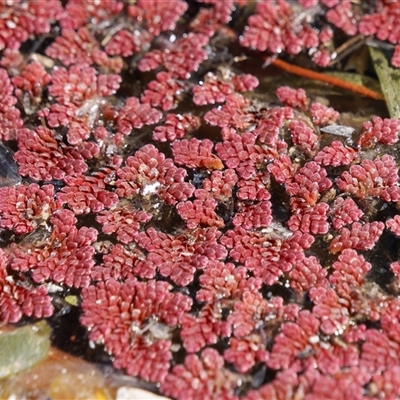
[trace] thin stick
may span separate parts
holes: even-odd
[[[278,58],[272,60],[266,59],[267,63],[269,60],[271,64],[287,72],[300,76],[324,82],[365,96],[378,100],[383,100],[384,96],[380,93],[360,85],[349,82],[339,78],[327,75],[291,64],[284,61]]]
[[[351,38],[344,43],[342,45],[335,49],[335,51],[331,56],[332,60],[329,62],[328,67],[331,67],[349,54],[353,52],[367,42],[370,38],[359,34]]]

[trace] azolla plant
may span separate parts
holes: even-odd
[[[192,1],[139,0],[135,2],[79,0],[41,2],[4,0],[0,4],[0,129],[3,172],[0,193],[0,220],[2,247],[0,254],[0,320],[7,324],[31,318],[48,318],[59,313],[58,298],[71,293],[79,297],[80,322],[88,331],[88,340],[109,354],[115,368],[158,385],[160,392],[175,399],[397,399],[400,395],[400,263],[398,251],[400,233],[399,138],[400,120],[376,116],[355,127],[344,126],[345,117],[323,100],[308,96],[305,90],[284,86],[269,94],[270,101],[257,90],[261,75],[253,76],[239,61],[247,56],[260,67],[265,56],[305,54],[321,67],[330,64],[341,41],[356,34],[393,44],[393,65],[398,65],[400,30],[395,22],[400,11],[397,1],[356,2],[331,0]]]

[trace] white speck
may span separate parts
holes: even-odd
[[[308,341],[311,344],[317,344],[319,341],[319,337],[316,335],[312,336],[311,336]]]
[[[69,93],[71,90],[72,89],[72,85],[70,84],[65,84],[63,90],[64,88],[64,92],[67,93]]]
[[[270,226],[261,230],[262,233],[274,239],[282,239],[284,240],[289,238],[293,236],[293,232],[289,230],[281,224],[275,221],[270,224]]]
[[[162,339],[166,340],[171,339],[171,328],[168,326],[158,322],[154,322],[149,324],[149,329],[153,336],[157,339]]]
[[[117,146],[113,145],[115,144],[110,144],[106,149],[106,154],[109,155],[115,154],[117,151]]]
[[[14,284],[14,280],[11,276],[7,276],[5,279],[7,283],[8,282],[10,284]],[[9,290],[9,286],[5,286],[5,288]]]
[[[49,283],[49,284],[46,285],[47,289],[48,292],[50,293],[54,293],[64,290],[61,286],[54,284]]]
[[[6,26],[10,29],[15,29],[17,27],[16,23],[10,20],[7,20],[6,22]]]
[[[142,195],[144,196],[153,194],[157,193],[158,188],[160,185],[160,183],[156,181],[156,182],[143,186],[142,191]]]
[[[320,347],[325,349],[328,350],[329,350],[331,346],[330,344],[325,342],[321,342],[320,345]]]

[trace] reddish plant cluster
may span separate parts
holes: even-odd
[[[50,32],[51,25],[63,15],[63,8],[60,1],[56,0],[50,0],[45,8],[42,4],[35,2],[3,2],[0,6],[0,12],[2,16],[0,24],[0,51],[6,48],[13,49],[18,49],[23,42],[33,38],[37,35],[45,34]]]
[[[158,385],[160,392],[176,399],[356,399],[397,398],[398,379],[400,264],[396,248],[400,234],[400,189],[397,163],[399,119],[374,117],[363,123],[357,134],[340,135],[346,120],[325,102],[311,101],[305,90],[284,86],[265,97],[258,79],[241,66],[238,45],[272,53],[296,54],[306,49],[319,65],[328,63],[332,25],[349,35],[368,34],[398,45],[397,30],[390,24],[377,25],[384,17],[391,21],[398,11],[397,3],[382,1],[375,4],[332,0],[260,0],[253,7],[245,1],[198,0],[194,5],[184,1],[140,0],[135,2],[71,0],[42,11],[35,1],[7,2],[0,6],[4,20],[0,35],[0,57],[0,137],[15,150],[14,159],[21,177],[14,186],[8,186],[13,163],[0,159],[0,242],[0,321],[15,323],[26,317],[45,318],[54,314],[54,290],[76,292],[80,300],[80,320],[93,344],[103,346],[116,368]],[[243,12],[250,13],[243,35],[235,31],[235,17]],[[20,44],[30,38],[41,50],[29,59]]]
[[[318,135],[313,131],[311,127],[307,126],[305,122],[297,120],[294,120],[289,123],[289,130],[291,134],[293,143],[298,146],[308,155],[312,155],[315,150],[317,149],[318,145]]]
[[[319,42],[318,31],[311,28],[309,24],[300,25],[296,25],[295,16],[288,2],[284,1],[275,2],[261,1],[256,5],[256,13],[249,17],[248,24],[240,40],[241,45],[262,51],[268,50],[273,53],[278,53],[285,51],[291,54],[296,54],[300,52],[303,47],[308,48],[318,47]]]
[[[240,92],[244,92],[252,90],[258,86],[259,82],[257,78],[250,74],[237,75],[225,77],[223,77],[223,70],[218,76],[210,72],[206,74],[204,81],[200,85],[196,85],[192,90],[193,96],[193,102],[197,105],[204,105],[209,104],[222,103],[226,101],[228,95],[234,93],[235,91]]]
[[[17,102],[17,98],[13,94],[13,86],[9,77],[6,70],[0,68],[0,138],[3,140],[11,140],[15,138],[16,132],[17,129],[22,127],[23,123],[22,119],[20,117],[20,111],[14,106]]]
[[[37,283],[42,283],[51,282],[77,288],[88,286],[90,281],[89,277],[94,263],[93,257],[95,250],[92,244],[96,241],[98,232],[95,228],[82,227],[78,229],[76,226],[77,221],[73,212],[65,209],[58,209],[52,216],[47,223],[43,222],[44,226],[51,231],[51,235],[47,240],[39,237],[32,239],[38,241],[41,247],[32,249],[24,243],[18,246],[13,247],[10,259],[10,268],[19,272],[29,272],[31,279]]]
[[[71,28],[76,29],[90,22],[94,24],[99,24],[113,17],[123,9],[123,3],[118,0],[112,0],[105,4],[97,3],[96,0],[87,0],[83,1],[77,0],[70,0],[65,7],[65,13],[60,20],[60,25],[64,28]]]
[[[148,253],[145,259],[139,261],[135,266],[134,271],[137,276],[144,278],[153,278],[157,271],[164,277],[169,277],[173,282],[179,286],[185,286],[192,282],[196,271],[204,269],[209,263],[215,260],[224,260],[228,252],[225,247],[218,243],[218,239],[222,234],[214,227],[209,228],[199,228],[192,230],[186,235],[168,235],[154,229],[150,228],[135,235],[135,242]]]
[[[46,55],[62,62],[65,66],[78,65],[84,63],[88,65],[96,64],[107,70],[118,72],[120,72],[122,68],[122,59],[118,57],[112,58],[107,55],[107,53],[101,50],[98,43],[95,38],[86,27],[81,27],[76,30],[69,28],[62,28],[62,36],[58,36],[50,46],[46,48]]]
[[[148,84],[141,97],[142,103],[151,105],[153,107],[160,107],[164,112],[176,107],[177,103],[181,100],[184,90],[183,84],[174,77],[173,73],[164,71],[157,73],[156,78]]]
[[[163,381],[168,372],[170,360],[172,356],[170,347],[169,330],[178,324],[180,316],[191,308],[192,300],[187,296],[180,293],[171,293],[169,283],[152,280],[145,282],[139,282],[132,277],[124,282],[119,282],[112,279],[97,284],[83,290],[82,295],[83,300],[82,305],[84,312],[81,322],[90,329],[90,336],[93,341],[102,342],[108,351],[112,352],[115,357],[114,363],[117,367],[127,369],[128,373],[152,381]]]
[[[51,316],[54,310],[51,298],[48,294],[45,286],[38,286],[35,288],[24,287],[15,279],[11,277],[7,271],[8,258],[1,249],[0,256],[0,284],[2,289],[0,295],[0,317],[3,322],[8,323],[13,323],[17,322],[24,316],[39,318],[45,318]]]
[[[157,195],[169,204],[175,204],[179,201],[183,201],[191,197],[195,189],[193,185],[185,181],[188,172],[185,169],[176,167],[172,159],[166,158],[164,154],[158,151],[154,145],[145,145],[133,155],[127,158],[124,166],[116,171],[117,179],[115,183],[117,196],[125,197],[130,199],[136,197],[140,194],[143,197],[149,197]]]
[[[67,204],[70,209],[77,215],[92,212],[98,213],[105,208],[109,208],[115,205],[118,201],[118,196],[113,192],[108,191],[104,181],[101,176],[95,176],[78,175],[74,176],[69,176],[64,179],[65,185],[58,193],[58,200],[63,204]]]
[[[331,146],[326,146],[314,157],[314,161],[324,166],[332,166],[337,167],[341,165],[348,165],[352,163],[357,154],[356,150],[350,147],[345,146],[342,142],[336,140],[331,143]]]
[[[290,54],[297,54],[306,49],[316,64],[323,67],[327,66],[338,54],[328,50],[332,45],[333,29],[338,28],[350,38],[358,34],[368,37],[372,36],[379,40],[388,42],[395,46],[391,61],[394,67],[400,67],[400,35],[395,23],[400,7],[396,2],[378,1],[365,7],[348,0],[339,1],[331,0],[302,0],[298,1],[304,8],[301,14],[288,0],[279,0],[275,1],[261,0],[256,5],[255,13],[248,18],[246,26],[240,40],[242,46],[263,52],[267,51],[272,54],[279,54],[283,52]],[[320,18],[314,18],[322,11],[325,21],[322,27]]]
[[[288,106],[295,108],[305,108],[308,106],[309,100],[304,89],[294,89],[290,87],[286,86],[280,86],[276,92],[277,96],[280,101]]]
[[[38,126],[34,131],[26,128],[18,129],[16,137],[18,145],[18,151],[13,155],[19,166],[19,173],[37,181],[50,181],[54,179],[60,180],[69,175],[84,173],[89,169],[85,159],[90,159],[99,152],[98,146],[94,143],[87,142],[78,147],[72,147],[56,140],[56,132],[42,126]]]
[[[391,155],[385,155],[372,160],[364,160],[361,164],[353,165],[338,178],[335,180],[340,190],[354,195],[359,198],[372,197],[379,197],[386,201],[400,201],[400,189],[398,185],[398,172],[395,160]]]
[[[181,139],[188,133],[194,130],[200,126],[200,120],[197,116],[190,114],[167,114],[164,121],[164,124],[158,126],[154,129],[153,136],[153,140],[162,142],[169,141],[173,141],[176,139]]]
[[[44,222],[48,220],[51,216],[59,207],[59,203],[54,199],[55,193],[55,189],[53,185],[44,185],[40,187],[38,184],[34,183],[27,186],[23,185],[12,187],[5,187],[0,189],[0,211],[1,215],[0,228],[11,230],[20,235],[32,232]]]
[[[119,75],[112,75],[98,74],[94,68],[82,63],[82,64],[70,66],[68,70],[62,67],[55,70],[52,77],[52,81],[49,87],[49,94],[58,102],[51,106],[49,110],[44,113],[48,121],[49,126],[53,128],[64,126],[69,128],[67,136],[68,142],[72,145],[76,145],[89,138],[90,133],[96,121],[98,111],[101,104],[105,102],[104,97],[114,94],[119,87],[121,79]]]
[[[175,78],[186,79],[190,77],[191,73],[196,71],[203,60],[204,61],[207,57],[207,52],[202,48],[208,43],[209,39],[207,36],[195,33],[190,33],[170,45],[170,47],[164,50],[154,50],[146,54],[140,61],[138,67],[140,71],[150,71],[156,69],[161,66],[172,73]]]
[[[362,131],[361,135],[359,139],[359,145],[362,147],[368,147],[373,145],[378,142],[388,145],[392,145],[398,142],[398,136],[400,128],[400,120],[392,119],[383,119],[377,116],[370,121],[364,122],[362,127]]]
[[[43,65],[35,61],[26,65],[20,73],[20,74],[12,78],[12,82],[15,88],[15,95],[23,106],[25,112],[29,115],[35,111],[42,100],[42,96],[45,85],[46,87],[51,81],[51,75],[47,73]]]
[[[148,103],[140,103],[139,99],[135,97],[131,97],[126,100],[124,107],[117,112],[117,128],[119,132],[125,135],[129,135],[133,129],[139,129],[146,125],[151,125],[156,123],[162,118],[162,113],[156,109],[151,107]]]
[[[133,241],[135,234],[139,231],[141,224],[145,224],[151,220],[152,216],[153,215],[141,210],[139,211],[129,211],[129,203],[123,202],[110,210],[101,211],[96,218],[95,220],[101,224],[103,233],[108,234],[115,234],[118,241],[124,244],[127,244]]]

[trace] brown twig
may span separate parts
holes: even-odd
[[[327,83],[332,85],[338,87],[363,95],[377,100],[383,100],[384,96],[380,93],[373,90],[369,89],[364,86],[352,83],[339,78],[330,76],[288,63],[278,58],[272,60],[266,59],[266,63],[267,62],[287,72],[300,76]]]
[[[367,37],[361,34],[352,37],[340,46],[336,48],[334,53],[331,56],[332,60],[329,62],[328,67],[330,67],[334,65],[345,57],[359,48],[370,40],[371,36]]]

